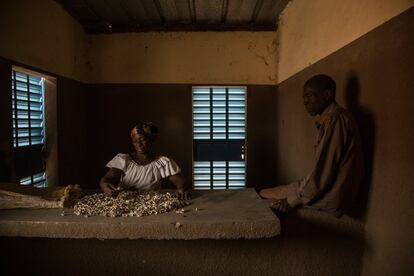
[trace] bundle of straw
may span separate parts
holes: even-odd
[[[27,186],[10,183],[0,183],[0,209],[9,209],[26,208],[31,209],[72,207],[80,198],[82,194],[81,188],[77,185],[70,185],[63,187],[58,186],[43,188],[38,188],[30,186]]]

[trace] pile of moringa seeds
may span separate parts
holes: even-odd
[[[84,216],[86,217],[99,215],[109,217],[127,217],[129,216],[140,217],[149,215],[165,213],[188,205],[187,202],[178,200],[176,196],[170,193],[162,193],[154,191],[141,192],[137,191],[120,191],[116,197],[107,196],[102,193],[85,196],[76,203],[74,207],[74,213],[79,216]]]

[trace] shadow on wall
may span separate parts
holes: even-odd
[[[9,141],[0,143],[0,182],[15,182],[16,181],[15,168],[11,165],[15,162],[11,153],[10,154]]]
[[[375,122],[371,111],[360,104],[360,95],[361,95],[359,79],[355,72],[350,72],[347,78],[345,91],[346,91],[345,99],[348,110],[351,112],[357,122],[360,132],[362,145],[364,156],[365,173],[357,196],[355,209],[351,213],[350,215],[360,219],[366,220],[366,210],[372,183],[372,177],[375,143]]]
[[[11,169],[8,160],[9,159],[5,150],[1,149],[0,150],[0,182],[10,182],[11,180],[11,172],[10,174]]]

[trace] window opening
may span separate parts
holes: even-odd
[[[194,152],[193,173],[194,178],[193,181],[195,189],[236,189],[245,187],[245,156],[246,100],[246,87],[193,87],[193,148]]]
[[[42,164],[42,149],[45,143],[44,96],[44,78],[34,75],[12,69],[12,110],[13,132],[13,144],[18,162],[16,166],[20,180],[20,184],[25,185],[33,185],[38,187],[42,187],[46,186],[46,178],[44,169]]]

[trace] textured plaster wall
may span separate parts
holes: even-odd
[[[18,0],[14,1],[0,1],[0,36],[3,40],[0,44],[0,56],[18,63],[51,73],[79,81],[97,83],[187,83],[210,84],[274,84],[276,80],[276,36],[274,32],[185,32],[167,33],[163,32],[98,35],[87,35],[79,24],[57,3],[51,0],[25,1]]]
[[[309,172],[312,162],[313,146],[316,130],[311,117],[305,112],[301,95],[304,82],[313,75],[323,73],[331,75],[337,81],[337,101],[351,111],[359,123],[363,141],[367,168],[367,175],[362,185],[359,200],[360,208],[356,214],[365,225],[366,243],[362,275],[413,275],[414,243],[413,231],[414,227],[414,192],[412,163],[414,165],[414,119],[412,109],[414,81],[413,76],[414,46],[414,7],[384,24],[332,54],[303,70],[279,84],[277,93],[276,110],[278,183],[283,184],[295,180]]]
[[[279,60],[277,66],[278,79],[277,82],[279,83],[312,64],[334,52],[414,5],[414,0],[351,0],[343,1],[321,0],[293,0],[288,5],[283,12],[281,16],[277,31],[278,49],[278,54]]]
[[[90,35],[90,61],[93,66],[91,73],[91,82],[96,83],[187,83],[210,84],[274,84],[276,79],[276,57],[275,32],[189,32],[153,33],[138,33],[103,35]]]
[[[63,8],[54,1],[48,0],[15,0],[11,1],[0,1],[0,35],[1,39],[0,48],[0,57],[15,61],[44,71],[78,80],[84,81],[88,78],[86,53],[87,49],[86,36],[80,24],[75,21]]]
[[[110,35],[86,35],[79,24],[54,1],[49,0],[27,1],[18,0],[14,1],[1,1],[0,6],[0,35],[3,41],[0,45],[0,56],[27,65],[59,75],[86,82],[111,83],[192,83],[215,84],[221,83],[232,84],[272,84],[282,81],[342,47],[410,7],[414,5],[414,0],[370,0],[360,1],[356,0],[344,1],[316,0],[312,1],[298,0],[291,1],[281,16],[277,33],[273,32],[219,32],[139,33]]]

